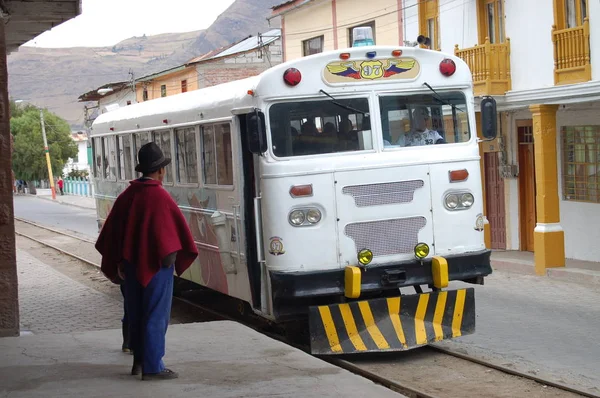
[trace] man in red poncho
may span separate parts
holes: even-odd
[[[190,266],[197,256],[198,252],[186,220],[175,202],[162,186],[165,170],[171,159],[165,157],[161,150],[155,143],[151,142],[141,147],[138,154],[139,163],[135,170],[144,174],[141,178],[130,182],[130,186],[117,198],[106,220],[96,243],[96,248],[102,256],[101,270],[108,279],[119,284],[124,278],[125,288],[125,304],[128,316],[131,349],[134,355],[134,361],[131,373],[135,376],[142,372],[142,380],[160,380],[178,378],[177,373],[165,368],[162,359],[165,352],[165,337],[170,317],[173,289],[173,269],[180,275]]]

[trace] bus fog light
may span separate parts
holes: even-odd
[[[297,226],[299,226],[303,224],[305,220],[305,215],[303,211],[299,210],[295,210],[290,213],[289,217],[289,221],[292,225]]]
[[[360,264],[365,266],[372,262],[373,256],[373,254],[371,250],[367,249],[364,249],[358,252],[358,260]]]
[[[314,224],[318,223],[321,219],[322,215],[320,211],[317,209],[309,209],[307,213],[306,218],[309,223]]]
[[[468,208],[472,206],[474,202],[474,198],[472,194],[468,193],[464,193],[466,194],[462,194],[461,199],[460,199],[462,207]]]
[[[414,250],[414,254],[418,259],[422,259],[426,258],[429,254],[430,250],[429,246],[425,243],[419,243],[415,246]]]
[[[455,194],[450,194],[445,197],[445,204],[448,209],[455,209],[457,208],[459,203],[459,199],[457,195]]]

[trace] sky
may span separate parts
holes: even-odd
[[[208,28],[220,14],[232,4],[235,0],[82,0],[82,14],[42,34],[25,44],[29,46],[46,47],[54,48],[83,46],[88,47],[111,46],[125,39],[136,36],[193,31]]]

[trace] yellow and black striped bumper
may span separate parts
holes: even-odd
[[[311,353],[320,355],[345,354],[364,352],[391,351],[407,350],[441,340],[474,333],[475,329],[475,305],[473,288],[455,290],[441,291],[390,298],[386,298],[310,307],[309,313],[311,348]]]

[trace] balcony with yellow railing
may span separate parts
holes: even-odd
[[[471,70],[473,76],[474,92],[476,96],[487,95],[503,95],[511,89],[510,56],[510,39],[507,38],[505,43],[491,44],[486,37],[484,44],[460,50],[457,44],[455,47],[455,54],[466,62]]]
[[[583,25],[572,28],[562,29],[558,29],[554,25],[552,31],[552,37],[554,49],[554,57],[555,63],[554,76],[556,85],[580,83],[591,80],[590,45],[590,38],[589,19],[585,18]]]

